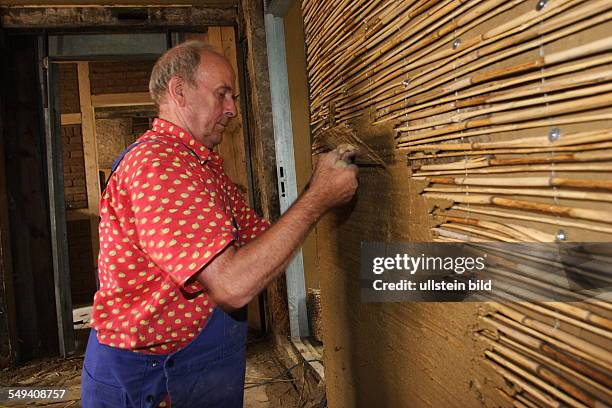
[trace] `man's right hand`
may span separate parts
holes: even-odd
[[[354,195],[358,186],[357,177],[358,169],[354,164],[348,164],[357,153],[354,149],[341,149],[332,151],[322,156],[315,167],[308,190],[295,202],[279,220],[260,236],[238,249],[230,246],[209,263],[195,278],[209,294],[212,300],[226,311],[241,308],[249,302],[268,285],[270,281],[284,271],[296,250],[303,242],[307,234],[324,213],[334,207],[347,203]]]
[[[357,150],[335,149],[321,156],[316,165],[310,182],[310,186],[307,194],[312,194],[321,206],[324,212],[334,207],[340,206],[350,201],[354,195],[358,186],[358,179],[357,181],[358,170],[357,166],[353,164],[349,164],[357,154]]]

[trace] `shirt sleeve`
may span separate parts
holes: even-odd
[[[192,278],[237,238],[237,232],[230,218],[215,201],[210,179],[203,179],[199,172],[191,171],[193,163],[183,157],[172,156],[158,152],[155,154],[145,155],[141,161],[137,156],[131,162],[131,171],[127,169],[123,178],[125,197],[125,205],[131,212],[132,237],[156,265],[178,286],[188,292],[197,292],[203,289],[199,283]]]
[[[270,222],[264,218],[259,216],[255,211],[248,206],[241,192],[231,180],[225,175],[229,188],[229,196],[232,203],[233,215],[236,221],[238,228],[238,236],[237,245],[242,246],[254,239],[270,227]]]

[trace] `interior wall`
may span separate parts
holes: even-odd
[[[123,93],[148,92],[148,85],[151,71],[155,61],[144,61],[140,60],[131,62],[121,61],[94,61],[89,64],[90,69],[89,74],[91,90],[91,95]]]
[[[529,232],[535,241],[552,242],[562,228],[570,241],[612,242],[608,217],[612,207],[608,199],[568,199],[558,195],[573,188],[545,186],[548,196],[532,191],[502,190],[514,186],[518,179],[561,177],[609,182],[609,143],[583,149],[601,158],[582,162],[579,156],[561,158],[547,137],[552,127],[559,126],[561,139],[575,133],[591,132],[607,142],[611,125],[609,84],[610,48],[591,48],[610,39],[610,11],[605,2],[550,2],[541,10],[531,1],[499,1],[322,2],[302,1],[308,58],[311,111],[310,125],[316,143],[324,141],[326,129],[347,125],[381,157],[386,166],[361,166],[357,199],[350,205],[327,216],[318,226],[317,251],[322,300],[327,394],[330,407],[381,406],[437,407],[586,405],[610,403],[610,326],[590,326],[573,312],[595,313],[610,322],[608,309],[585,303],[572,303],[578,310],[558,312],[562,305],[548,304],[541,308],[527,302],[481,303],[362,303],[360,291],[360,243],[365,242],[532,241],[516,234],[518,230]],[[477,177],[488,178],[483,186],[499,183],[495,195],[544,205],[509,209],[501,200],[478,197],[482,192],[451,184],[444,177],[470,180]],[[600,219],[578,220],[560,207],[599,211]],[[560,93],[580,88],[585,93],[567,99],[573,101],[559,110]],[[532,138],[529,151],[512,150],[517,139]],[[584,83],[571,79],[596,72],[601,79]],[[572,71],[563,69],[600,58],[596,65]],[[501,210],[511,214],[509,219],[475,212]],[[525,166],[510,171],[500,166],[513,164],[508,159]],[[473,142],[500,142],[487,150]],[[575,164],[574,170],[563,171],[563,160]],[[583,98],[600,94],[599,105]],[[562,59],[587,48],[592,51]],[[581,191],[592,193],[602,190],[585,188]],[[510,361],[500,353],[514,353]],[[484,227],[478,220],[495,222]],[[495,112],[506,113],[503,122]],[[533,167],[540,162],[550,167]]]

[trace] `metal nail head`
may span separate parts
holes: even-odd
[[[554,142],[560,139],[561,133],[560,129],[556,127],[553,127],[549,132],[549,136],[548,134],[549,140],[550,142]]]
[[[461,44],[461,42],[462,42],[460,38],[458,38],[453,41],[452,46],[453,49],[457,49]]]
[[[547,5],[548,1],[549,0],[538,0],[536,4],[536,10],[539,11],[540,11]]]
[[[567,237],[565,231],[561,229],[556,233],[555,239],[556,237],[556,241],[565,241]]]

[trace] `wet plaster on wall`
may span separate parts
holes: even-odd
[[[360,185],[357,198],[348,206],[325,217],[319,225],[317,240],[319,274],[321,278],[327,391],[329,407],[354,407],[367,406],[390,407],[432,407],[503,406],[507,404],[494,389],[502,386],[501,380],[483,360],[483,344],[476,340],[475,333],[478,329],[478,314],[482,305],[478,303],[369,303],[360,302],[360,242],[431,241],[432,216],[428,216],[435,204],[445,208],[449,202],[425,200],[419,193],[426,183],[409,179],[404,157],[395,154],[387,129],[372,129],[359,122],[355,127],[362,130],[359,135],[380,153],[388,164],[386,169],[367,167],[360,168]],[[491,381],[495,382],[493,386],[484,386]]]

